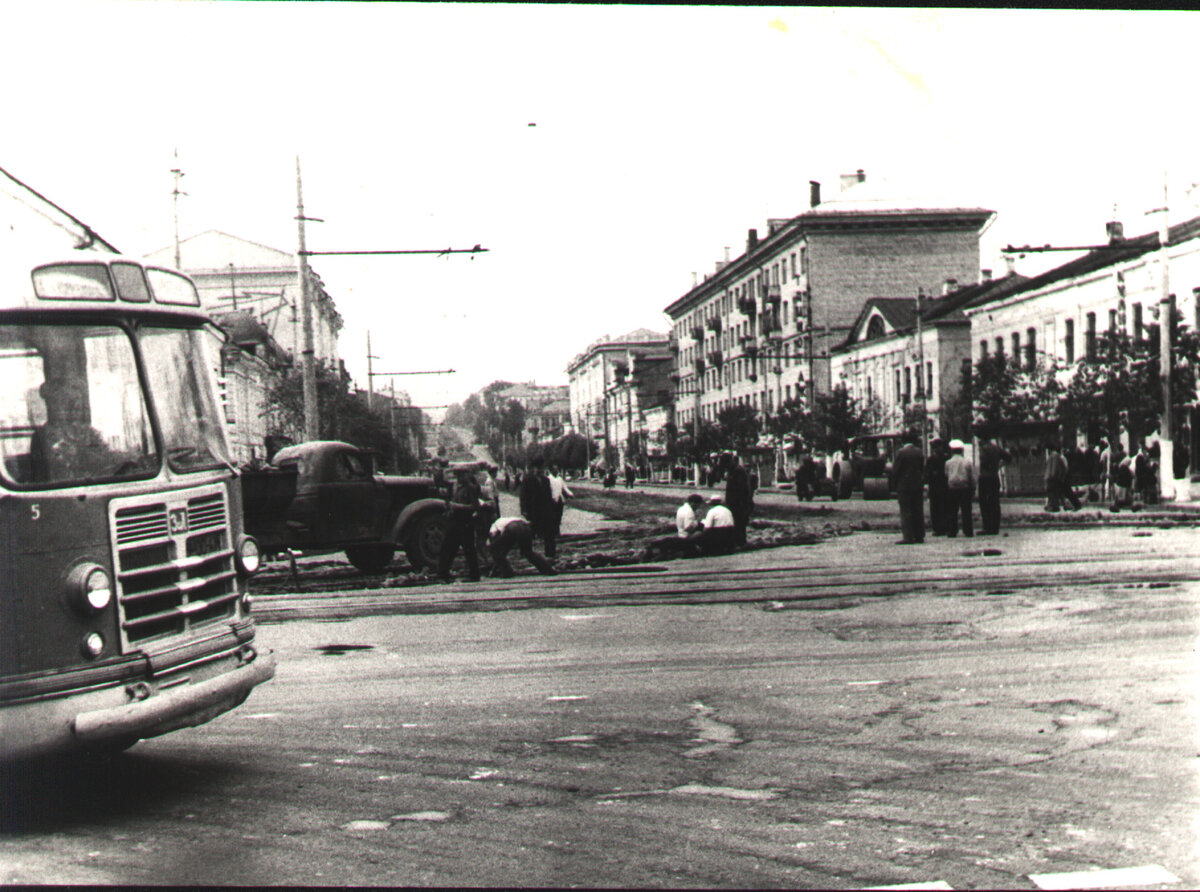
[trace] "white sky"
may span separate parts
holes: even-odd
[[[1184,188],[1200,180],[1195,47],[1200,44],[1200,14],[1176,12],[911,10],[339,3],[219,3],[172,0],[61,2],[2,0],[0,164],[85,221],[128,254],[142,255],[171,243],[173,151],[184,169],[181,236],[215,228],[289,251],[296,250],[295,157],[302,159],[306,214],[326,220],[307,229],[312,250],[488,247],[477,257],[313,258],[345,321],[340,350],[357,383],[366,386],[366,331],[371,330],[376,372],[456,368],[457,375],[396,378],[420,406],[456,402],[493,379],[566,383],[565,365],[592,340],[642,327],[667,330],[662,310],[725,255],[743,253],[747,230],[808,209],[808,180],[821,180],[826,200],[837,194],[839,174],[861,169],[918,193],[1000,213],[985,239],[982,265],[1002,274],[1004,244],[1097,244],[1115,205],[1129,235],[1152,230],[1168,171],[1173,220],[1200,214]],[[1017,271],[1043,269],[1046,256],[1031,255]]]

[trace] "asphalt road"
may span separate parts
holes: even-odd
[[[279,674],[239,709],[205,726],[145,742],[107,763],[45,765],[5,779],[0,826],[0,882],[855,888],[912,883],[959,889],[1049,887],[1070,871],[1127,888],[1200,887],[1197,688],[1198,574],[1194,529],[1116,528],[1103,530],[1015,530],[999,538],[931,542],[919,548],[894,545],[894,533],[860,534],[815,545],[670,564],[631,573],[599,573],[313,598],[281,596],[260,602],[261,642],[277,650]]]

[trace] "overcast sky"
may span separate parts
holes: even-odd
[[[295,158],[301,157],[306,214],[326,220],[308,227],[312,250],[489,248],[479,256],[313,258],[344,319],[340,352],[360,386],[366,386],[366,332],[370,329],[377,372],[457,368],[455,375],[396,378],[421,406],[456,402],[495,378],[565,384],[565,365],[594,339],[643,327],[666,331],[662,310],[725,256],[743,252],[747,230],[807,210],[810,179],[833,198],[840,175],[861,168],[911,194],[999,212],[984,241],[982,265],[1002,273],[1004,244],[1096,244],[1115,208],[1130,234],[1153,230],[1167,171],[1173,220],[1200,214],[1187,188],[1200,179],[1195,48],[1200,42],[1200,14],[1175,12],[910,10],[346,3],[49,2],[3,0],[1,165],[77,215],[128,254],[141,255],[172,243],[172,153],[182,166],[181,236],[217,229],[289,251],[296,250]],[[1044,267],[1044,257],[1030,256],[1017,271]]]

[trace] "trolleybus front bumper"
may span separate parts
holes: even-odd
[[[0,759],[17,759],[60,751],[114,744],[125,747],[136,740],[203,723],[241,704],[255,686],[273,677],[276,665],[271,651],[259,652],[251,645],[244,645],[235,653],[158,678],[44,701],[8,706],[0,712]]]

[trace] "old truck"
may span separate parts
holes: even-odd
[[[337,441],[311,441],[280,449],[267,468],[242,472],[243,501],[246,529],[258,540],[264,553],[271,555],[290,550],[317,552],[344,551],[348,560],[361,572],[378,573],[390,565],[397,549],[403,549],[412,567],[435,569],[445,529],[445,498],[432,477],[375,474],[373,455],[350,444]]]

